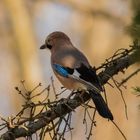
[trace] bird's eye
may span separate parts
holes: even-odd
[[[47,38],[46,43],[47,48],[51,50],[52,46],[51,40],[49,38],[48,40]]]
[[[48,44],[47,43],[47,48],[50,49],[52,48],[52,45]]]

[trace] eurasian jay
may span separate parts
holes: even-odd
[[[48,48],[51,52],[51,65],[54,72],[56,76],[65,88],[72,90],[84,90],[88,92],[90,94],[93,101],[98,112],[102,117],[107,118],[111,120],[113,120],[113,116],[106,103],[100,93],[102,92],[102,87],[99,80],[98,76],[96,75],[96,71],[90,65],[87,59],[83,53],[73,46],[73,45],[70,39],[66,34],[62,32],[57,31],[48,35],[48,36],[45,41],[45,44],[40,47],[40,49],[44,49]]]

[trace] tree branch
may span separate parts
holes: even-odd
[[[1,136],[1,140],[13,140],[16,138],[21,137],[30,136],[37,131],[42,128],[49,124],[49,123],[54,121],[57,118],[65,116],[66,114],[71,112],[73,111],[79,106],[90,99],[90,96],[86,92],[79,95],[80,94],[75,94],[74,97],[62,100],[62,99],[56,104],[51,107],[50,110],[48,110],[45,112],[39,114],[34,118],[33,116],[31,123],[29,123],[26,127],[17,126],[13,128],[11,128]],[[112,60],[110,62],[106,62],[104,65],[104,70],[98,74],[102,82],[101,84],[103,85],[106,84],[109,79],[116,74],[118,74],[118,72],[121,72],[128,68],[130,66],[138,61],[137,57],[134,57],[137,55],[137,51],[135,49],[131,49],[129,50],[125,50],[123,54],[115,59],[114,60],[112,56]],[[49,132],[49,129],[48,130]]]

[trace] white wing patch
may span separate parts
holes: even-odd
[[[73,75],[80,78],[80,74],[75,68],[74,71]]]
[[[86,81],[80,78],[80,73],[75,69],[73,74],[68,76],[68,77],[76,80],[81,83],[85,85],[89,88],[94,90],[98,93],[102,92],[95,86],[89,82]]]

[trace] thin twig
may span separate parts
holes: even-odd
[[[132,73],[127,77],[124,79],[123,79],[121,83],[119,83],[118,87],[122,86],[124,83],[125,83],[131,78],[135,75],[139,73],[137,72],[140,72],[140,68],[137,69],[137,70]]]
[[[127,140],[126,136],[124,134],[118,126],[113,120],[112,122],[121,134],[125,140]]]

